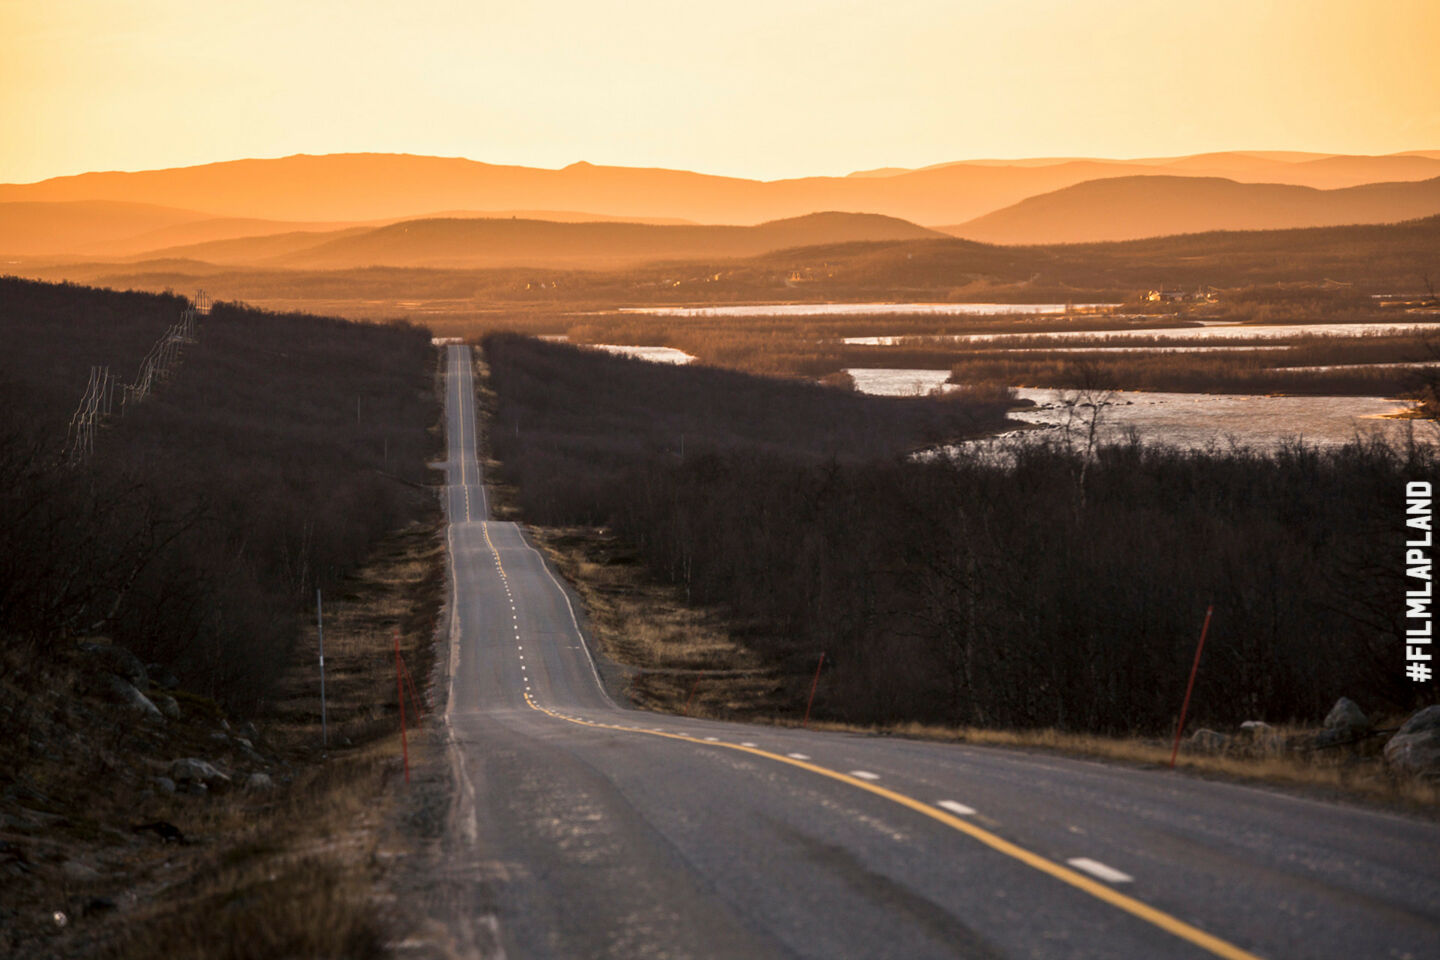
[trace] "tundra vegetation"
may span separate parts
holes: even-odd
[[[826,654],[814,711],[821,721],[875,725],[921,724],[1151,737],[1171,732],[1207,606],[1215,611],[1190,713],[1193,725],[1234,727],[1246,720],[1315,722],[1342,693],[1384,716],[1416,707],[1426,691],[1402,675],[1403,482],[1438,475],[1433,445],[1362,442],[1323,452],[1296,443],[1272,452],[1239,448],[1192,451],[1135,443],[1092,448],[1084,431],[1001,449],[915,457],[914,450],[935,443],[948,416],[978,427],[995,421],[1004,400],[857,397],[845,391],[700,368],[670,368],[508,335],[483,342],[489,370],[489,448],[523,518],[550,527],[555,542],[588,525],[605,544],[570,566],[612,557],[642,565],[649,578],[715,616],[746,651],[771,669],[765,709],[797,719],[820,654]],[[671,683],[671,707],[686,700],[687,683]],[[684,680],[708,682],[701,664]],[[732,702],[712,712],[746,713]]]
[[[444,568],[435,497],[426,489],[425,460],[439,448],[435,355],[425,331],[215,305],[165,381],[145,401],[101,423],[92,457],[75,464],[63,455],[67,422],[94,364],[108,365],[124,382],[186,303],[177,296],[123,293],[0,279],[3,403],[0,407],[0,949],[6,956],[378,956],[389,933],[374,907],[377,849],[389,842],[387,790],[399,772],[393,637],[397,635],[421,691],[429,671]],[[325,589],[330,746],[323,764],[314,625],[316,587]]]
[[[355,567],[384,534],[424,515],[430,499],[415,487],[427,480],[425,461],[437,443],[432,351],[426,330],[255,311],[225,303],[215,305],[173,378],[147,400],[103,426],[94,457],[75,467],[62,465],[67,420],[83,392],[90,364],[105,364],[124,381],[182,308],[178,297],[115,293],[7,279],[0,282],[0,323],[7,349],[0,375],[7,401],[0,409],[0,473],[5,491],[0,528],[0,616],[11,642],[41,649],[78,635],[103,634],[147,661],[164,662],[190,689],[243,710],[263,702],[297,635],[296,611],[303,600]]]

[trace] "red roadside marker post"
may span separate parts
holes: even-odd
[[[410,695],[411,701],[415,709],[416,720],[424,720],[424,707],[410,671],[402,656],[401,664],[407,689]]]
[[[808,728],[808,722],[821,671],[825,657],[825,655],[823,651],[818,662],[816,673],[812,685],[808,700],[802,727]]]
[[[399,647],[399,635],[397,629],[394,634],[394,646],[396,665],[397,700],[399,707],[402,738],[402,752],[405,781],[408,785],[410,781],[408,762],[408,747],[405,718],[404,693],[402,682],[403,667]]]
[[[1213,611],[1213,604],[1209,604],[1207,610],[1190,675],[1178,722],[1176,728],[1169,768],[1174,769],[1178,752],[1179,745],[1201,655]]]
[[[691,689],[684,708],[683,715],[688,716],[692,701],[693,701],[700,678],[696,678],[692,685]]]

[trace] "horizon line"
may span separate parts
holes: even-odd
[[[1155,156],[1046,155],[1006,157],[975,157],[909,166],[887,164],[857,168],[841,174],[816,173],[770,178],[708,172],[697,168],[600,162],[577,160],[559,166],[479,160],[469,156],[416,153],[405,151],[349,150],[322,153],[300,152],[269,156],[245,156],[158,167],[92,169],[51,175],[34,180],[0,182],[3,186],[30,186],[57,180],[100,175],[156,173],[249,162],[275,162],[300,158],[391,157],[458,161],[493,167],[505,167],[558,173],[576,167],[677,172],[707,177],[765,183],[812,179],[842,179],[881,170],[894,170],[899,175],[957,165],[1011,166],[1016,165],[1057,165],[1088,162],[1110,163],[1171,162],[1201,157],[1235,155],[1299,154],[1311,159],[1349,157],[1370,159],[1440,154],[1440,148],[1424,147],[1383,153],[1356,153],[1304,150],[1237,148]],[[1274,160],[1278,163],[1297,163],[1306,161]]]

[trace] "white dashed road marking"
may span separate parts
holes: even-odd
[[[963,816],[973,815],[977,812],[970,807],[952,800],[942,800],[936,802],[936,805],[952,813]]]
[[[1080,857],[1067,860],[1069,865],[1111,883],[1129,883],[1133,881],[1132,877],[1105,864],[1092,859]]]

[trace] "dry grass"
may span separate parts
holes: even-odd
[[[247,762],[212,739],[225,717],[215,703],[177,690],[183,719],[155,728],[119,723],[111,736],[72,726],[69,735],[82,739],[89,765],[30,762],[20,779],[46,817],[44,830],[14,829],[7,819],[0,837],[21,849],[32,868],[23,874],[0,875],[0,915],[7,930],[0,947],[17,957],[109,956],[127,958],[178,956],[224,960],[270,957],[369,957],[382,955],[389,937],[387,912],[376,909],[376,885],[391,845],[392,812],[401,770],[393,643],[398,628],[402,652],[421,690],[430,674],[435,626],[444,582],[444,545],[436,522],[414,525],[387,538],[326,609],[326,658],[331,750],[322,752],[312,610],[303,615],[310,631],[296,652],[278,698],[256,718],[264,764]],[[142,790],[172,757],[205,757],[234,772],[261,767],[275,780],[273,790],[236,788],[202,797]],[[156,820],[173,822],[191,841],[183,847],[130,831],[132,824]],[[76,672],[62,664],[47,669],[49,680],[75,683]],[[113,908],[92,909],[95,896],[114,901]],[[64,928],[52,920],[55,909],[67,914]],[[79,876],[66,863],[89,868]]]
[[[606,656],[630,669],[628,695],[638,707],[653,711],[795,727],[809,686],[810,672],[797,673],[788,665],[768,663],[743,643],[743,630],[720,609],[689,605],[678,587],[656,581],[632,552],[604,529],[585,527],[531,527],[533,538],[583,600],[591,632]],[[1279,728],[1263,741],[1234,736],[1224,751],[1206,754],[1183,744],[1176,767],[1186,773],[1282,786],[1435,814],[1440,808],[1440,784],[1396,775],[1384,763],[1377,738],[1353,747],[1321,751],[1286,750],[1280,745],[1314,732]],[[961,729],[910,723],[880,727],[816,722],[811,728],[875,735],[1006,747],[1088,757],[1148,768],[1170,765],[1170,743],[1136,737],[1111,737],[1050,730]],[[487,458],[485,475],[493,512],[503,519],[520,519],[516,488],[497,482],[496,462]],[[495,405],[483,362],[476,362],[477,396],[481,412],[481,454],[488,450],[483,432]]]
[[[1176,762],[1177,771],[1244,782],[1267,783],[1321,792],[1332,797],[1368,801],[1434,816],[1440,815],[1440,783],[1397,775],[1383,762],[1380,740],[1373,738],[1347,748],[1324,750],[1287,749],[1283,744],[1312,735],[1314,730],[1278,727],[1261,739],[1235,735],[1224,749],[1212,752],[1199,750],[1183,740]],[[944,727],[914,723],[878,726],[822,722],[809,724],[812,729],[943,742],[993,746],[1092,758],[1146,768],[1169,767],[1172,743],[1137,737],[1112,737],[1045,729],[1027,731]],[[776,725],[795,726],[794,720],[779,720]]]
[[[627,696],[641,708],[698,715],[723,716],[772,710],[778,706],[777,696],[786,686],[773,666],[765,663],[735,638],[722,612],[686,605],[678,588],[650,579],[644,567],[605,531],[588,528],[530,528],[535,540],[583,599],[591,631],[606,656],[631,670]]]
[[[679,590],[650,580],[642,566],[605,532],[591,528],[531,528],[537,542],[582,597],[593,633],[607,655],[635,671],[628,694],[638,707],[654,711],[781,726],[798,726],[796,703],[802,703],[808,678],[792,676],[764,662],[734,638],[722,612],[686,605]],[[1281,786],[1436,815],[1440,810],[1440,784],[1394,774],[1380,756],[1381,740],[1373,738],[1349,748],[1313,751],[1284,748],[1315,732],[1294,728],[1277,728],[1261,740],[1235,735],[1221,752],[1202,752],[1183,742],[1175,768],[1189,774]],[[874,726],[812,721],[810,728],[856,734],[1005,747],[1087,757],[1145,768],[1169,766],[1171,743],[1137,737],[1112,737],[1052,730],[1005,730],[946,727],[914,723]]]

